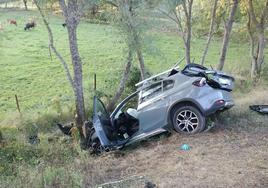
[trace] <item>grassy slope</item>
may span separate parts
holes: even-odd
[[[59,131],[55,131],[52,135],[39,134],[41,141],[36,147],[26,143],[24,138],[19,138],[20,132],[14,129],[4,129],[5,137],[7,141],[6,146],[0,149],[0,187],[92,187],[106,182],[119,180],[136,175],[140,176],[144,176],[161,188],[170,187],[254,187],[262,188],[267,187],[268,183],[267,175],[268,169],[267,156],[268,158],[268,136],[267,116],[260,116],[253,112],[248,112],[248,105],[257,102],[264,103],[268,102],[266,95],[268,90],[257,90],[247,94],[243,94],[240,99],[236,99],[237,105],[230,111],[222,115],[220,120],[223,124],[217,123],[215,128],[208,132],[190,136],[173,133],[169,138],[163,136],[152,138],[146,141],[127,147],[122,150],[113,152],[105,153],[100,156],[91,156],[86,152],[79,150],[79,146],[73,141],[67,137],[63,137]],[[181,151],[180,146],[185,143],[191,146],[190,151]],[[140,185],[133,184],[130,188],[140,188]],[[11,136],[16,134],[16,138]]]
[[[24,112],[29,110],[34,111],[41,111],[52,105],[53,98],[59,98],[61,102],[70,103],[72,95],[70,88],[61,65],[57,59],[53,56],[52,63],[49,57],[47,33],[41,21],[39,16],[36,12],[14,11],[6,11],[1,8],[0,21],[5,27],[4,31],[0,31],[0,65],[1,69],[0,80],[0,88],[1,92],[0,99],[0,120],[3,119],[4,113],[16,110],[14,94],[19,96],[21,107]],[[84,73],[86,97],[87,103],[89,99],[89,94],[92,90],[92,74],[97,72],[98,82],[98,89],[106,93],[110,94],[114,91],[120,72],[123,68],[125,54],[125,48],[124,41],[115,27],[104,25],[90,24],[82,20],[78,30],[79,49],[84,63]],[[179,57],[183,57],[183,45],[175,34],[156,32],[153,28],[147,32],[147,45],[145,49],[145,61],[151,72],[159,72],[169,67],[175,63]],[[244,44],[233,43],[230,45],[225,68],[227,71],[236,72],[242,67],[247,70],[249,62],[248,49],[248,45]],[[54,34],[56,46],[65,58],[69,61],[69,54],[66,29],[61,26],[63,19],[59,17],[50,17],[49,19]],[[221,43],[218,41],[213,41],[207,60],[207,65],[215,65],[218,59]],[[205,40],[199,39],[193,39],[192,46],[193,59],[199,60],[201,55]],[[31,18],[37,19],[37,28],[30,31],[23,31],[24,24]],[[18,27],[6,24],[6,19],[17,19]]]

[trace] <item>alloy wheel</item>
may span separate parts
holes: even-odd
[[[177,115],[176,120],[177,127],[183,132],[187,133],[191,133],[195,131],[198,127],[199,123],[198,116],[193,112],[189,110],[183,110]]]

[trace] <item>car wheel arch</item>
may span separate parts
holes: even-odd
[[[168,112],[168,122],[171,123],[172,119],[171,121],[172,114],[176,108],[183,106],[192,106],[198,109],[201,113],[203,115],[205,114],[203,109],[196,101],[190,100],[185,100],[181,101],[178,101],[174,103],[169,107]]]

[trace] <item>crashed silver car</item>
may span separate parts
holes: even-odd
[[[93,130],[90,139],[90,144],[94,150],[108,150],[121,148],[134,142],[168,131],[174,130],[180,133],[191,134],[199,133],[205,129],[206,123],[206,118],[214,114],[231,108],[234,104],[231,92],[233,88],[234,78],[222,72],[207,69],[207,68],[197,64],[188,64],[182,71],[177,68],[173,68],[157,75],[151,77],[136,84],[137,91],[130,95],[119,104],[110,115],[100,99],[94,96]]]

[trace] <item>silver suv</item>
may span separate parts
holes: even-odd
[[[174,130],[181,133],[188,134],[194,134],[203,131],[206,125],[206,118],[218,112],[223,111],[232,107],[234,103],[231,93],[233,86],[234,78],[222,72],[206,69],[208,68],[195,64],[189,64],[181,71],[177,68],[173,68],[157,75],[151,77],[136,84],[137,91],[130,95],[119,104],[111,114],[108,113],[100,99],[94,97],[93,129],[89,138],[90,144],[94,151],[116,149],[148,137],[168,131]]]

